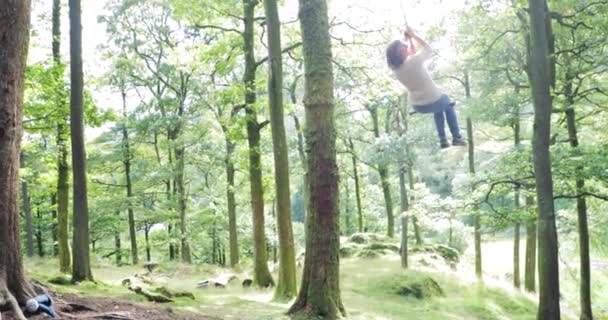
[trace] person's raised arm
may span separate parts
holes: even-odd
[[[413,29],[412,29],[408,26],[405,32],[406,39],[407,38],[412,39],[416,41],[416,43],[426,49],[431,49],[430,45],[424,40],[416,34],[414,33]]]

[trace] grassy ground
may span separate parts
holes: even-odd
[[[348,312],[348,319],[384,320],[389,319],[468,319],[498,320],[535,319],[535,305],[529,298],[517,293],[486,287],[460,280],[455,273],[449,274],[429,273],[443,289],[445,296],[422,300],[411,297],[404,297],[391,292],[390,285],[405,273],[399,268],[399,262],[394,256],[368,260],[352,259],[343,259],[341,266],[341,284],[343,301]],[[271,303],[272,292],[267,290],[247,289],[241,288],[239,282],[225,289],[195,289],[196,282],[226,271],[207,266],[163,265],[157,279],[159,283],[175,290],[188,290],[195,294],[196,300],[178,299],[168,307],[194,312],[210,318],[225,319],[287,319],[284,314],[290,304]],[[141,269],[129,266],[118,268],[110,266],[98,266],[92,271],[99,283],[74,286],[50,286],[60,292],[80,295],[112,297],[132,301],[144,302],[142,297],[135,295],[120,285],[121,279],[136,273],[143,273]],[[51,260],[29,260],[25,265],[31,277],[46,283],[51,277],[56,276],[56,262]],[[425,277],[426,273],[408,272],[411,277]]]

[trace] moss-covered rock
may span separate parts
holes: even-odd
[[[72,284],[71,279],[68,278],[68,277],[61,275],[60,276],[54,277],[49,279],[48,282],[52,284],[59,285],[70,285]]]
[[[383,250],[382,252],[381,252],[377,250],[364,249],[358,253],[357,256],[357,257],[365,259],[373,259],[378,257],[382,254],[384,254]]]
[[[351,236],[348,241],[353,243],[362,244],[368,244],[378,242],[389,242],[390,240],[389,238],[383,235],[372,233],[356,233]]]
[[[457,250],[453,248],[443,245],[426,244],[421,246],[415,246],[410,249],[410,253],[427,253],[436,254],[440,256],[444,259],[447,264],[452,265],[456,265],[459,261],[460,256]]]
[[[443,245],[436,245],[437,252],[447,261],[448,261],[452,263],[458,263],[460,257],[459,253],[456,249]]]
[[[365,249],[374,250],[380,250],[384,251],[385,250],[389,250],[393,252],[399,252],[400,250],[399,246],[396,245],[391,243],[386,243],[374,242],[367,246]]]
[[[341,245],[340,250],[340,257],[343,258],[347,258],[352,257],[356,255],[360,252],[361,248],[357,244],[353,243],[346,243]]]
[[[358,233],[357,234],[353,234],[349,239],[348,241],[354,243],[359,244],[363,244],[367,243],[368,239],[366,235],[367,234]]]
[[[443,296],[444,294],[443,290],[435,280],[428,275],[416,273],[408,273],[402,274],[388,284],[388,288],[392,293],[403,296],[414,297],[418,299],[430,299],[428,298]]]

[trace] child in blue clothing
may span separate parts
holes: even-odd
[[[27,300],[25,307],[24,314],[28,317],[39,314],[44,313],[51,317],[54,320],[57,316],[53,306],[53,302],[50,296],[44,294],[31,299]]]

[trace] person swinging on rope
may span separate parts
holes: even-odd
[[[433,52],[429,44],[413,32],[409,25],[404,33],[406,41],[400,40],[393,41],[388,47],[386,51],[387,62],[397,79],[405,86],[408,91],[408,102],[417,113],[433,113],[441,149],[450,147],[445,130],[445,124],[446,120],[452,136],[452,146],[467,146],[461,135],[458,123],[457,115],[454,109],[455,104],[435,83],[430,76],[425,66],[424,62],[428,60],[433,56]],[[419,51],[414,44],[415,41]]]

